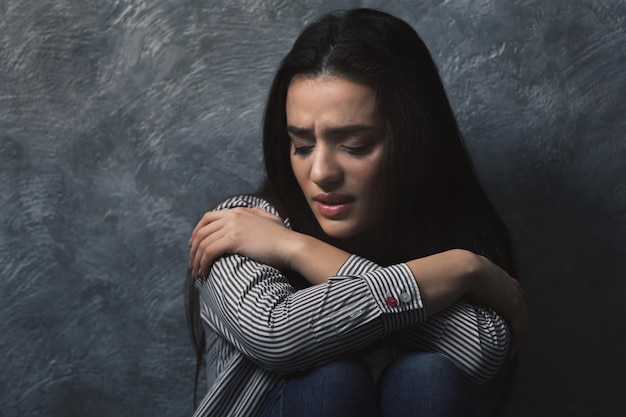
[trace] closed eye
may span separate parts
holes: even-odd
[[[351,146],[345,145],[340,146],[347,152],[354,155],[362,156],[369,154],[372,148],[372,146],[371,145]]]
[[[295,155],[307,155],[311,153],[313,149],[313,146],[295,146],[294,144],[293,149],[294,156]]]
[[[292,127],[288,127],[288,132],[291,142],[291,146],[294,155],[298,155],[302,156],[307,155],[311,153],[314,147],[315,139],[311,138],[312,133],[305,129],[300,129]]]

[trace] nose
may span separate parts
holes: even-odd
[[[319,186],[326,188],[330,186],[335,185],[341,181],[343,177],[343,171],[337,157],[336,152],[331,145],[330,147],[322,142],[317,145],[313,151],[310,175],[311,180]]]

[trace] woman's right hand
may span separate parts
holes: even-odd
[[[213,263],[218,257],[229,254],[239,254],[280,269],[287,267],[289,259],[286,251],[296,234],[286,227],[280,218],[260,208],[252,208],[238,207],[230,209],[207,212],[198,223],[194,229],[189,242],[190,250],[189,266],[192,270],[193,276],[197,278],[207,275]]]

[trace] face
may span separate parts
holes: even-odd
[[[291,142],[291,165],[296,179],[316,218],[324,232],[331,237],[340,239],[352,237],[366,229],[372,221],[381,164],[383,155],[385,130],[384,121],[376,106],[374,91],[367,86],[339,77],[322,76],[317,78],[298,77],[293,79],[288,91],[286,103],[287,128]]]

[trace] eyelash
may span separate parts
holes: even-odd
[[[362,156],[367,154],[370,149],[370,145],[360,146],[347,146],[343,145],[342,148],[348,153],[357,156]],[[311,153],[313,149],[313,146],[302,146],[300,147],[294,147],[294,155],[307,155]]]
[[[345,144],[342,148],[351,154],[360,156],[365,155],[370,152],[370,147],[369,145],[357,146],[345,146]]]
[[[295,147],[294,145],[294,155],[305,155],[310,154],[313,148],[312,146],[307,146]]]

